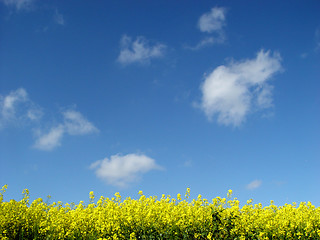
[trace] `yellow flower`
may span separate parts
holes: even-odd
[[[20,201],[11,200],[8,202],[0,201],[0,239],[17,239],[22,237],[21,233],[23,230],[23,237],[36,236],[41,239],[78,239],[80,234],[83,239],[96,239],[100,240],[125,239],[135,240],[151,236],[156,239],[181,239],[185,238],[192,239],[222,239],[226,237],[233,239],[237,238],[244,240],[254,232],[259,239],[269,239],[277,237],[283,239],[297,239],[302,238],[319,239],[320,235],[319,225],[320,213],[320,207],[315,207],[309,202],[297,204],[286,204],[282,206],[275,206],[272,200],[269,206],[264,207],[260,204],[252,204],[252,200],[248,200],[246,204],[240,208],[240,203],[236,198],[231,199],[232,190],[228,191],[227,198],[216,197],[210,202],[200,195],[191,201],[181,200],[181,194],[177,194],[177,200],[168,195],[163,195],[161,199],[155,197],[147,197],[139,190],[140,198],[136,200],[129,197],[122,201],[120,193],[116,193],[111,199],[102,197],[94,204],[94,192],[89,193],[91,203],[87,205],[81,200],[78,205],[73,203],[69,204],[64,204],[60,201],[49,204],[39,198],[29,204],[29,191],[24,190],[24,198]],[[191,196],[189,187],[186,192],[186,197]],[[0,193],[2,197],[6,187],[2,187]],[[224,229],[228,229],[228,237]],[[214,235],[211,230],[215,229]]]
[[[181,193],[177,194],[177,200],[181,200],[181,194],[179,194]]]

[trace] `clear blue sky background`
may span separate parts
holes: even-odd
[[[94,191],[96,196],[112,197],[118,191],[124,196],[138,197],[138,191],[142,190],[147,195],[153,195],[185,193],[187,187],[191,188],[192,198],[200,194],[209,199],[218,196],[226,196],[228,189],[233,189],[234,195],[243,203],[252,197],[256,203],[268,204],[271,199],[277,204],[306,201],[320,206],[320,138],[320,2],[315,0],[303,1],[84,1],[0,0],[0,185],[9,184],[5,199],[20,199],[22,189],[29,188],[32,199],[52,195],[52,201],[77,202],[88,199],[89,191]]]

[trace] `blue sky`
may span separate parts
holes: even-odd
[[[89,192],[94,191],[96,196],[110,197],[118,191],[124,196],[138,197],[138,191],[142,190],[147,195],[154,195],[183,193],[190,186],[193,198],[200,194],[209,199],[219,196],[225,196],[230,188],[242,203],[249,199],[266,204],[271,200],[278,204],[307,201],[319,206],[320,132],[320,82],[320,1],[314,1],[233,1],[71,1],[0,0],[0,141],[0,185],[9,184],[5,199],[20,199],[22,189],[29,188],[32,199],[52,195],[52,201],[75,202],[88,199]]]

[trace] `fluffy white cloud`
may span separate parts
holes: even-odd
[[[251,182],[246,186],[247,189],[252,190],[259,188],[261,186],[262,182],[261,180],[255,180]]]
[[[124,35],[121,40],[121,44],[120,42],[121,47],[120,54],[118,57],[117,61],[123,64],[128,64],[136,62],[142,63],[146,63],[150,61],[151,60],[149,59],[162,57],[166,48],[167,47],[163,44],[158,43],[152,46],[150,46],[148,41],[143,37],[139,37],[134,41],[129,37],[125,35]]]
[[[210,120],[212,116],[217,115],[219,124],[238,126],[242,124],[253,105],[260,109],[266,108],[272,105],[272,87],[268,82],[273,75],[281,70],[281,59],[279,53],[270,54],[270,51],[266,51],[261,50],[255,59],[240,61],[242,62],[233,62],[226,66],[220,66],[207,76],[201,86],[202,95],[201,108]]]
[[[59,126],[51,128],[49,132],[45,134],[39,134],[38,138],[35,143],[34,146],[36,148],[40,150],[50,151],[56,147],[61,145],[61,140],[65,132],[65,129],[63,125],[59,125]]]
[[[91,164],[90,168],[95,170],[96,176],[101,179],[106,181],[108,184],[123,187],[127,186],[128,184],[137,180],[142,174],[152,170],[158,170],[162,168],[156,164],[155,160],[145,155],[141,154],[129,154],[124,156],[120,155],[114,155],[110,157],[110,159],[106,158],[102,160],[97,161]]]
[[[209,13],[207,13],[203,14],[199,19],[198,24],[200,31],[210,33],[217,32],[221,31],[223,27],[225,24],[225,15],[226,11],[225,8],[219,7],[213,7]]]
[[[36,134],[37,139],[34,145],[34,147],[40,150],[44,150],[49,151],[61,145],[61,140],[65,134],[74,135],[83,135],[98,132],[98,130],[93,124],[83,117],[81,113],[73,110],[69,110],[62,113],[64,119],[63,123],[62,123],[57,126],[50,129],[48,133],[41,133],[39,130]]]
[[[17,10],[26,9],[30,7],[34,1],[35,0],[0,0],[2,2],[6,5],[8,6],[12,6],[16,8]]]

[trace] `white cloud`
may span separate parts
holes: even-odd
[[[65,21],[64,23],[64,18],[62,14],[58,12],[57,8],[55,11],[54,18],[54,20],[57,24],[62,25],[64,25]]]
[[[272,87],[268,82],[273,75],[281,70],[281,58],[278,53],[270,54],[270,50],[266,52],[261,50],[255,59],[240,61],[242,62],[233,62],[226,66],[223,65],[218,67],[211,73],[207,76],[201,86],[202,96],[202,101],[200,106],[207,116],[210,121],[213,115],[217,115],[219,124],[238,126],[242,124],[253,105],[258,109],[268,108],[268,107],[272,106]]]
[[[67,134],[72,135],[83,135],[93,133],[99,131],[93,124],[83,117],[81,113],[73,110],[69,110],[62,113],[64,121],[56,127],[52,127],[49,132],[44,134],[39,131],[35,134],[37,138],[35,142],[34,147],[40,150],[50,151],[57,147],[61,145],[62,137]]]
[[[19,88],[19,89],[10,92],[7,96],[3,97],[1,96],[0,102],[1,110],[1,118],[5,120],[9,120],[10,119],[15,118],[16,114],[17,105],[20,103],[24,103],[24,102],[28,101],[28,97],[27,93],[23,88]]]
[[[158,58],[163,56],[166,48],[167,47],[163,44],[158,43],[152,46],[150,46],[148,41],[143,37],[137,37],[137,39],[133,42],[131,38],[125,35],[124,35],[121,40],[121,44],[120,42],[121,47],[120,54],[118,57],[117,61],[123,64],[128,64],[136,62],[141,63],[147,63],[153,58]]]
[[[213,7],[210,12],[204,14],[199,18],[198,23],[198,27],[200,31],[211,35],[211,36],[203,38],[200,42],[193,47],[185,47],[192,50],[198,50],[205,47],[215,44],[220,44],[224,42],[225,40],[224,26],[226,25],[226,9],[222,7]]]
[[[198,50],[205,47],[215,44],[219,43],[223,43],[224,41],[224,36],[222,32],[219,36],[215,37],[207,37],[201,40],[196,46],[192,47],[187,46],[186,48],[189,49],[194,50]]]
[[[216,37],[207,37],[201,40],[196,46],[192,47],[187,46],[186,48],[189,49],[194,50],[198,50],[205,47],[215,44],[219,43],[223,43],[224,42],[224,38],[222,33],[221,35],[220,35]]]
[[[203,14],[200,18],[198,22],[198,26],[200,30],[200,31],[210,33],[217,32],[221,31],[225,24],[225,17],[226,9],[221,7],[213,7],[209,13],[207,13]]]
[[[83,117],[81,113],[73,110],[70,110],[63,112],[64,122],[64,126],[67,132],[71,135],[82,135],[97,132],[98,130],[95,126],[86,119]]]
[[[98,132],[100,131],[79,112],[74,110],[69,110],[62,112],[63,119],[62,122],[51,128],[48,132],[44,133],[39,130],[42,123],[40,120],[43,115],[43,111],[39,106],[29,99],[27,91],[22,87],[4,96],[0,95],[0,130],[11,125],[30,126],[34,129],[36,129],[35,134],[36,141],[35,142],[34,147],[41,150],[51,150],[60,145],[62,139],[65,134],[72,135],[83,135]]]
[[[120,155],[114,155],[110,157],[110,159],[106,158],[102,160],[97,161],[91,164],[90,168],[95,170],[95,173],[97,177],[107,182],[108,184],[123,187],[127,186],[130,183],[135,181],[139,179],[142,174],[152,170],[158,170],[162,168],[156,164],[155,160],[145,155],[141,154],[129,154],[124,156]]]
[[[245,187],[249,190],[253,190],[259,188],[261,186],[262,182],[261,180],[255,180],[251,182]]]
[[[27,9],[31,7],[33,2],[35,1],[33,0],[0,0],[2,2],[7,6],[12,6],[16,8],[18,10]]]
[[[205,38],[201,41],[200,41],[196,47],[195,48],[195,49],[199,49],[205,46],[214,44],[215,40],[213,37],[209,37]]]
[[[65,129],[63,125],[59,125],[59,126],[51,128],[49,132],[45,134],[40,134],[34,145],[34,147],[40,150],[50,151],[56,147],[61,145],[61,140],[65,132]]]
[[[33,121],[39,120],[43,115],[42,109],[41,111],[39,107],[34,107],[29,109],[28,108],[27,114],[27,118]]]
[[[11,124],[26,124],[29,120],[33,121],[37,120],[42,117],[42,112],[40,108],[29,99],[27,91],[23,88],[19,88],[19,89],[12,91],[7,95],[3,96],[0,95],[0,129],[5,127]]]
[[[266,84],[265,85],[257,87],[255,92],[257,97],[256,102],[258,106],[258,107],[263,108],[269,108],[273,106],[273,104],[272,91],[274,87],[270,85]]]

